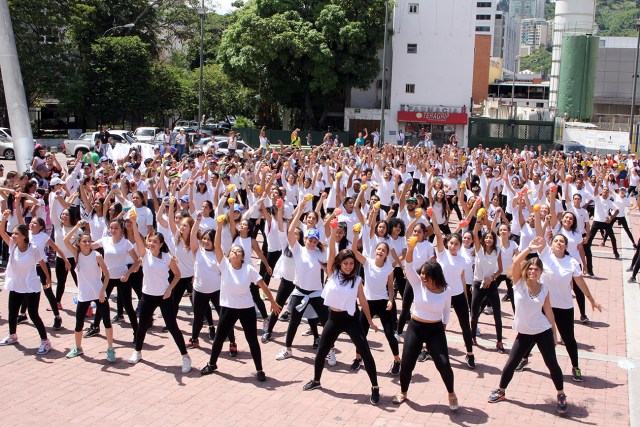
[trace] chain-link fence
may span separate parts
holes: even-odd
[[[547,146],[553,142],[554,124],[550,121],[538,121],[508,120],[485,118],[471,117],[469,121],[468,133],[469,147],[474,148],[480,145],[491,148],[503,147],[507,145],[512,148],[517,148],[522,149],[525,145],[530,146],[536,146],[540,145]]]

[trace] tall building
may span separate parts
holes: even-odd
[[[531,18],[542,19],[544,18],[545,0],[510,0],[509,12],[518,20]]]
[[[528,19],[524,19],[520,21],[521,34],[520,35],[520,41],[521,45],[530,46],[534,48],[537,48],[541,46],[548,46],[551,42],[551,28],[548,22],[543,19],[533,18]]]

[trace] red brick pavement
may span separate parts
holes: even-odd
[[[256,382],[253,363],[241,330],[237,330],[240,355],[233,359],[224,352],[218,364],[220,372],[202,378],[198,370],[207,363],[210,343],[208,337],[200,338],[204,348],[190,351],[195,370],[184,376],[180,370],[181,357],[169,334],[160,332],[164,322],[159,318],[145,343],[142,362],[133,367],[126,362],[132,351],[128,323],[114,326],[118,362],[110,364],[105,361],[106,342],[102,336],[83,340],[84,356],[70,360],[63,358],[73,344],[74,307],[72,298],[76,286],[69,285],[64,299],[63,330],[55,331],[47,327],[54,347],[48,355],[37,357],[38,336],[31,323],[18,326],[20,346],[0,348],[0,393],[3,405],[2,425],[61,424],[140,425],[314,425],[368,425],[379,426],[441,424],[485,424],[510,426],[587,424],[592,425],[629,425],[629,412],[627,371],[617,366],[618,359],[626,357],[626,346],[622,286],[622,269],[628,265],[630,260],[614,261],[610,248],[595,247],[594,267],[600,279],[586,279],[594,295],[606,308],[603,313],[590,313],[591,325],[576,324],[576,334],[580,347],[584,383],[573,383],[570,377],[570,361],[559,345],[559,361],[565,375],[565,388],[570,408],[564,419],[556,415],[554,388],[540,356],[534,353],[528,370],[516,374],[507,391],[508,400],[497,404],[487,404],[487,396],[497,385],[501,370],[508,357],[494,351],[494,329],[491,316],[482,315],[480,326],[483,333],[476,354],[477,369],[473,372],[464,366],[464,348],[455,315],[447,331],[460,408],[455,414],[448,409],[446,390],[432,362],[419,363],[415,370],[407,402],[399,407],[391,403],[392,396],[399,391],[399,379],[386,374],[392,359],[382,332],[368,335],[377,365],[382,396],[378,408],[368,404],[370,385],[364,369],[356,373],[349,370],[354,348],[343,334],[337,344],[338,366],[325,368],[320,391],[302,392],[302,387],[313,375],[312,337],[299,336],[307,327],[301,325],[294,347],[294,358],[279,362],[274,359],[283,343],[286,324],[278,323],[274,341],[262,346],[263,363],[268,379],[264,384]],[[508,346],[514,337],[510,304],[503,304],[505,341]],[[8,291],[0,292],[0,332],[3,337],[9,328],[6,319]],[[189,336],[191,312],[186,298],[178,320],[186,340]],[[41,300],[41,316],[49,327],[54,317],[43,309],[47,301]],[[637,235],[640,225],[640,218],[634,217],[632,222]]]

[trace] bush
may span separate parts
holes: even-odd
[[[236,119],[235,126],[233,127],[240,128],[255,128],[255,125],[252,120],[246,117],[240,116],[239,115]]]

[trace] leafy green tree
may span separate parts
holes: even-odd
[[[320,128],[324,126],[328,108],[332,101],[353,87],[366,89],[380,70],[376,52],[382,46],[385,0],[255,0],[234,14],[234,21],[223,34],[218,55],[223,71],[231,78],[256,91],[259,95],[282,106],[303,112],[301,124],[308,128]]]
[[[546,0],[544,11],[544,19],[548,21],[554,19],[555,15],[555,2],[551,2],[550,0]]]
[[[544,49],[538,49],[531,53],[530,55],[522,57],[520,60],[520,70],[525,70],[527,69],[536,72],[544,74],[548,74],[551,69],[551,54],[548,50]]]

